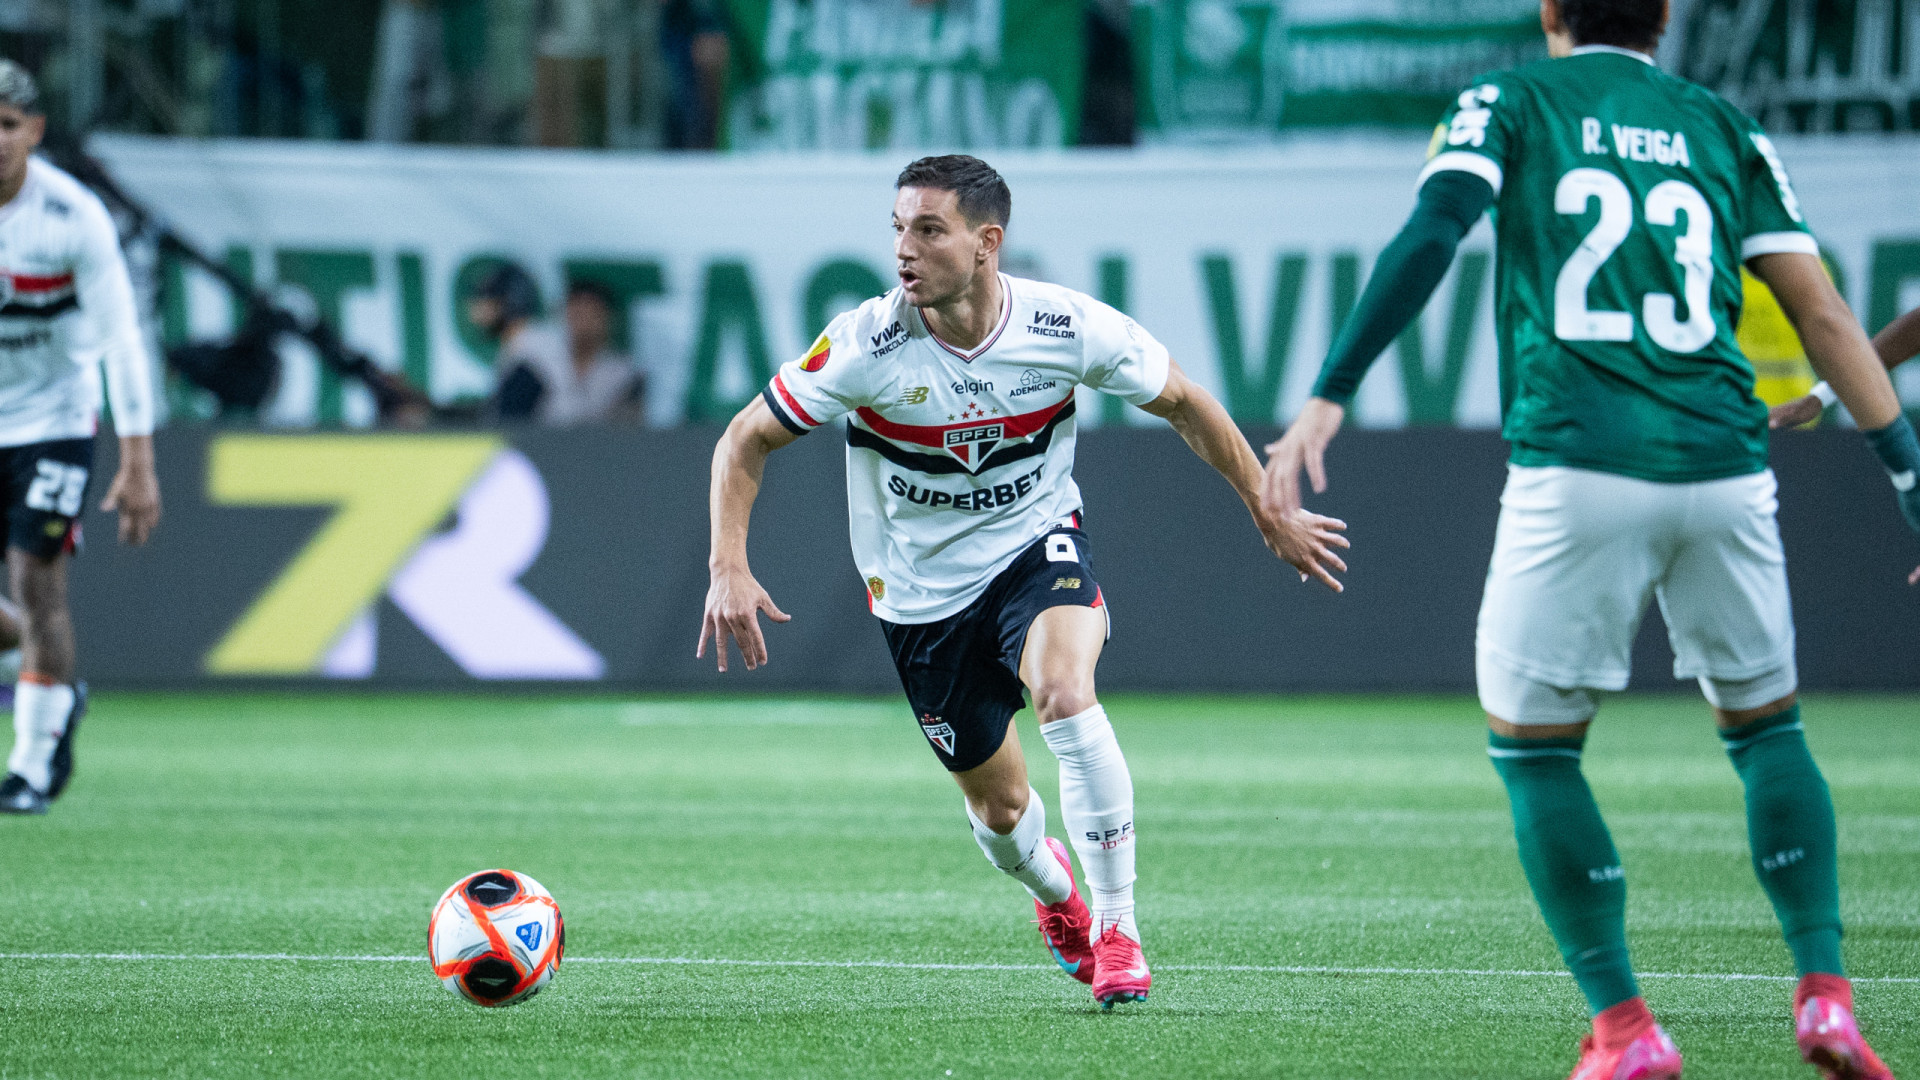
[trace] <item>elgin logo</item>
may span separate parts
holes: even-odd
[[[1133,822],[1129,821],[1118,827],[1099,831],[1088,831],[1084,835],[1088,841],[1098,843],[1103,850],[1111,850],[1131,841],[1134,837]]]

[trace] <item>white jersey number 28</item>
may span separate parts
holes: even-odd
[[[69,517],[79,516],[89,472],[85,467],[44,459],[36,462],[37,474],[27,490],[24,501],[28,508]]]
[[[1627,311],[1597,311],[1589,309],[1587,293],[1593,277],[1629,235],[1635,221],[1631,194],[1616,174],[1596,168],[1575,168],[1564,175],[1555,188],[1555,210],[1562,215],[1585,214],[1591,201],[1599,201],[1600,217],[1558,273],[1555,289],[1555,336],[1566,341],[1630,341],[1634,334],[1634,313]],[[1711,342],[1718,331],[1711,310],[1713,216],[1705,198],[1691,184],[1672,179],[1656,185],[1645,197],[1645,217],[1647,224],[1672,227],[1684,213],[1687,228],[1675,238],[1673,256],[1684,272],[1683,292],[1689,318],[1677,319],[1678,301],[1668,293],[1651,292],[1644,295],[1641,315],[1649,337],[1660,347],[1676,353],[1693,353]]]

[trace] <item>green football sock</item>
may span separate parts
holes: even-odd
[[[1745,787],[1749,834],[1755,872],[1773,904],[1800,975],[1820,972],[1844,976],[1840,953],[1841,927],[1838,892],[1836,823],[1828,787],[1807,748],[1798,704],[1782,712],[1721,733],[1727,752]]]
[[[1512,739],[1489,733],[1489,752],[1510,796],[1521,863],[1544,918],[1594,1015],[1639,995],[1624,937],[1626,887],[1620,860],[1579,764],[1584,739]]]

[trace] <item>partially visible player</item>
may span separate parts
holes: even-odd
[[[79,520],[91,480],[104,366],[120,448],[120,465],[101,507],[118,511],[121,542],[143,544],[158,522],[161,506],[153,456],[154,393],[132,289],[113,222],[102,203],[72,177],[33,155],[46,129],[33,78],[15,63],[0,60],[0,303],[0,495],[4,496],[10,591],[21,612],[21,665],[14,703],[15,740],[0,793],[0,813],[41,814],[61,794],[73,772],[73,742],[86,706],[85,684],[76,682],[74,633],[67,602],[68,563],[81,544]]]
[[[1510,795],[1521,862],[1543,915],[1595,1017],[1573,1080],[1654,1080],[1679,1076],[1682,1058],[1641,998],[1626,945],[1624,868],[1579,765],[1599,692],[1626,688],[1632,642],[1649,599],[1659,600],[1676,654],[1675,676],[1699,680],[1746,794],[1753,868],[1776,910],[1800,976],[1792,1011],[1800,1053],[1831,1079],[1891,1080],[1857,1028],[1842,960],[1835,818],[1827,787],[1802,735],[1791,615],[1767,447],[1767,407],[1754,395],[1755,373],[1735,342],[1743,262],[1773,290],[1817,370],[1839,391],[1889,472],[1908,523],[1920,530],[1920,445],[1860,327],[1830,282],[1773,144],[1750,119],[1708,90],[1660,72],[1651,57],[1668,19],[1665,0],[1542,0],[1551,60],[1489,76],[1461,93],[1436,134],[1411,219],[1381,256],[1361,302],[1335,343],[1308,406],[1270,452],[1269,511],[1281,516],[1300,505],[1299,471],[1324,490],[1323,455],[1366,368],[1428,301],[1465,234],[1488,208],[1495,210],[1503,431],[1513,450],[1477,632],[1477,683],[1490,728],[1490,756]]]
[[[699,653],[711,642],[724,672],[729,638],[737,643],[750,670],[768,661],[758,613],[788,622],[747,567],[747,526],[768,454],[816,428],[844,432],[853,554],[921,731],[962,789],[974,837],[991,862],[1023,885],[1034,899],[1045,941],[1056,960],[1104,1005],[1145,999],[1152,983],[1134,916],[1135,833],[1131,774],[1095,688],[1094,669],[1110,629],[1074,479],[1075,390],[1082,385],[1117,396],[1165,419],[1242,497],[1267,545],[1302,572],[1332,585],[1342,524],[1298,509],[1281,518],[1260,508],[1258,459],[1218,402],[1184,375],[1163,346],[1129,317],[1079,292],[998,272],[1012,196],[998,173],[976,157],[948,156],[917,160],[899,175],[893,213],[899,287],[835,319],[804,356],[783,366],[761,396],[736,415],[716,449],[712,467],[710,576]],[[1023,705],[1023,686],[1060,768],[1060,810],[1093,896],[1091,911],[1077,893],[1066,848],[1047,837],[1045,805],[1031,787],[1012,717]]]
[[[1872,338],[1872,346],[1883,365],[1891,371],[1920,353],[1920,308],[1914,308],[1897,317]],[[1775,407],[1770,411],[1769,426],[1775,429],[1798,427],[1816,420],[1839,399],[1830,384],[1822,380],[1807,394]],[[1909,585],[1920,585],[1920,567],[1916,567],[1907,577]]]

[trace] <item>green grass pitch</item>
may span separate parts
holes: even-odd
[[[48,818],[0,820],[0,1077],[950,1077],[1472,1077],[1561,1080],[1571,1068],[1585,1013],[1529,898],[1514,855],[1508,813],[1471,699],[1112,697],[1108,703],[1137,780],[1141,924],[1156,978],[1151,1001],[1105,1013],[1045,958],[1024,892],[989,868],[968,834],[958,797],[898,700],[105,695],[81,737],[76,784]],[[1648,997],[1686,1053],[1691,1080],[1812,1077],[1791,1046],[1789,961],[1747,860],[1739,789],[1697,698],[1625,697],[1608,704],[1589,746],[1588,768],[1630,874],[1630,934]],[[1920,1068],[1920,698],[1813,698],[1806,722],[1840,809],[1848,951],[1867,1033],[1900,1076]],[[444,992],[421,956],[429,905],[460,874],[496,864],[532,873],[555,893],[567,918],[570,957],[546,992],[514,1009],[480,1010]],[[1052,763],[1027,713],[1019,721],[1039,790],[1054,803]]]

